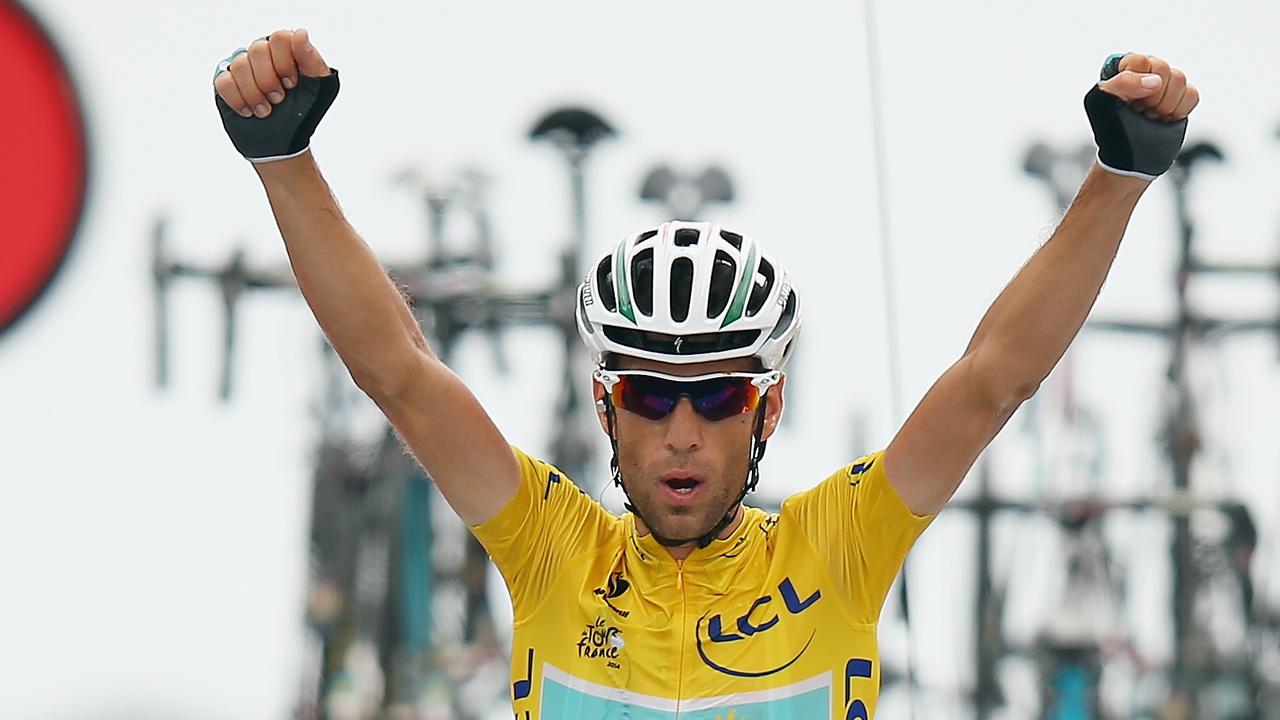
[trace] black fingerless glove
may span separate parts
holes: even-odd
[[[234,146],[247,159],[256,164],[293,157],[307,150],[311,136],[339,91],[338,71],[331,68],[330,75],[318,78],[299,75],[297,87],[286,91],[284,100],[274,107],[267,118],[243,117],[230,107],[215,93],[215,101],[221,115],[224,127]]]
[[[1102,90],[1095,84],[1085,96],[1084,105],[1093,130],[1098,150],[1098,161],[1103,168],[1114,173],[1152,180],[1166,171],[1172,166],[1182,146],[1187,126],[1187,120],[1167,121],[1149,119],[1120,99]],[[1117,75],[1123,53],[1109,57],[1102,69],[1101,80],[1105,81]]]

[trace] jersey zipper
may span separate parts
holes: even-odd
[[[680,644],[676,694],[677,696],[676,720],[679,720],[681,713],[681,706],[683,698],[682,686],[683,682],[683,667],[686,650],[687,606],[687,598],[683,578],[683,560],[676,560],[677,570],[677,584],[681,594],[681,640]]]

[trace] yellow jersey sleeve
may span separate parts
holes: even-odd
[[[512,599],[515,621],[519,622],[534,611],[567,563],[575,556],[595,549],[619,521],[555,467],[536,459],[513,447],[520,470],[520,480],[516,495],[494,517],[469,529],[485,549],[505,580]]]
[[[909,549],[936,515],[921,516],[912,513],[885,476],[882,451],[861,458],[830,476],[810,490],[789,497],[782,506],[782,512],[793,514],[824,564],[834,584],[844,595],[853,614],[859,622],[877,623],[887,593]]]

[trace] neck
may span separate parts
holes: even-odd
[[[671,546],[663,545],[674,560],[683,561],[697,546],[697,540],[691,540],[688,542]],[[717,536],[717,539],[725,539],[731,536],[741,523],[743,519],[743,507],[740,502],[735,508],[733,518]],[[638,535],[643,536],[650,535],[651,531],[643,519],[637,513],[632,513]]]

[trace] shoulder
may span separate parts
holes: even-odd
[[[878,480],[885,481],[883,465],[883,450],[861,456],[851,462],[836,469],[809,489],[798,492],[786,498],[782,504],[782,509],[796,511],[807,505],[816,503],[824,505],[840,496],[851,500],[854,493],[864,482]]]
[[[556,524],[561,523],[577,525],[586,520],[599,524],[619,523],[620,519],[608,511],[557,467],[512,446],[521,473],[516,493],[495,516],[471,528],[482,533],[500,528],[511,534],[532,522],[540,524]]]
[[[856,531],[858,525],[894,523],[915,524],[930,521],[934,515],[920,515],[912,512],[886,475],[884,451],[880,450],[860,457],[836,470],[811,488],[788,497],[782,505],[783,514],[791,514],[814,533],[821,534],[836,532],[844,534]]]

